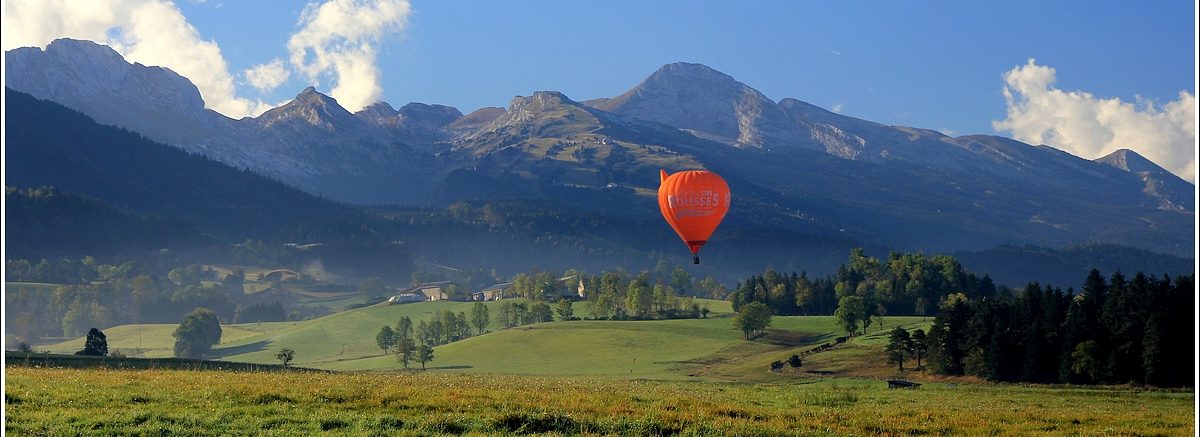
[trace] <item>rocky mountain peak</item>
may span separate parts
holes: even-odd
[[[400,113],[389,104],[385,102],[376,102],[353,114],[357,117],[363,120],[376,125],[391,125],[398,124],[400,120]]]
[[[88,41],[69,39],[59,39],[50,43],[44,50],[36,47],[19,48],[5,52],[6,75],[5,86],[38,98],[62,103],[85,112],[101,123],[120,126],[169,144],[177,144],[203,139],[208,126],[222,123],[227,118],[206,109],[199,91],[189,80],[166,68],[130,63],[111,47]]]
[[[434,104],[428,104],[416,102],[410,102],[399,109],[397,112],[404,117],[411,120],[419,120],[423,123],[444,126],[454,121],[463,116],[462,112],[455,108],[450,106]]]
[[[529,96],[517,96],[512,99],[507,110],[482,129],[477,134],[512,128],[522,132],[539,132],[548,126],[568,126],[573,130],[586,130],[598,126],[598,121],[588,108],[557,91],[538,91]]]
[[[336,105],[340,108],[335,99],[327,95],[321,93],[316,90],[314,86],[307,86],[293,99],[292,103],[301,103],[315,105]]]
[[[729,85],[738,83],[733,77],[705,65],[696,63],[678,62],[662,66],[648,77],[643,84],[667,85],[724,84]]]
[[[1187,213],[1194,212],[1194,197],[1195,187],[1175,174],[1171,173],[1147,158],[1130,149],[1119,149],[1107,155],[1093,160],[1097,163],[1110,166],[1133,174],[1143,182],[1142,192],[1151,197],[1157,199],[1159,209],[1175,211]]]
[[[1093,160],[1096,162],[1134,173],[1146,172],[1157,173],[1167,173],[1166,170],[1136,152],[1132,150],[1123,148],[1115,151],[1103,157]]]
[[[269,127],[278,125],[282,123],[293,123],[298,122],[330,131],[335,131],[353,128],[359,121],[355,116],[338,104],[336,99],[316,91],[314,87],[310,86],[304,89],[291,101],[281,106],[267,111],[255,119],[262,127]]]
[[[531,96],[518,96],[513,98],[509,106],[509,111],[515,110],[535,108],[542,109],[563,105],[569,105],[578,106],[578,104],[567,97],[560,92],[556,91],[537,91]]]
[[[728,75],[701,64],[681,63],[665,64],[639,84],[625,93],[612,99],[595,101],[596,108],[630,117],[657,122],[691,132],[699,136],[738,146],[761,147],[792,142],[798,135],[788,128],[787,117],[774,102],[766,98],[763,94]]]

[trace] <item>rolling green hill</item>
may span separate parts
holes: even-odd
[[[500,331],[441,346],[435,349],[435,359],[427,367],[437,371],[476,373],[569,376],[573,375],[645,379],[685,379],[699,377],[707,379],[737,381],[755,381],[771,377],[766,370],[772,361],[781,360],[819,344],[832,341],[840,334],[832,316],[774,317],[767,336],[753,341],[744,340],[740,331],[733,328],[730,317],[683,320],[646,321],[574,321],[539,324]],[[397,370],[403,367],[394,356],[389,355],[330,363],[318,363],[314,367],[333,370]],[[856,360],[872,360],[881,350],[887,334],[873,329],[861,345],[857,338],[844,346]],[[886,319],[888,330],[898,322],[911,329],[923,325],[919,317],[895,317]],[[866,364],[863,369],[838,367],[838,372],[857,371],[876,366]]]
[[[178,326],[173,324],[132,324],[118,326],[104,330],[107,339],[110,352],[118,351],[130,357],[161,358],[173,356],[174,337],[171,335]],[[245,339],[268,335],[283,328],[299,323],[300,322],[266,322],[262,323],[222,325],[222,340],[226,342],[237,342]],[[70,354],[83,348],[84,341],[83,337],[52,344],[35,346],[35,350],[45,350],[53,353]]]
[[[437,372],[542,375],[573,375],[641,379],[680,379],[699,378],[733,381],[758,381],[773,378],[766,370],[770,363],[833,340],[842,333],[831,316],[775,317],[766,336],[747,342],[731,323],[729,302],[700,300],[714,312],[708,319],[634,321],[559,321],[500,330],[496,322],[500,302],[486,302],[493,316],[489,333],[437,347],[429,369]],[[257,363],[276,363],[275,352],[286,347],[296,351],[294,365],[340,371],[390,371],[404,368],[394,354],[383,355],[375,343],[375,335],[383,325],[394,325],[403,315],[417,321],[430,319],[435,311],[450,310],[468,312],[474,303],[440,301],[402,305],[376,305],[306,321],[231,325],[223,326],[222,343],[213,349],[221,360]],[[875,325],[871,332],[814,359],[804,369],[828,370],[846,374],[884,375],[892,372],[879,355],[888,333]],[[111,349],[119,349],[132,356],[163,357],[171,356],[174,325],[126,325],[106,330]],[[929,324],[916,317],[890,317],[885,320],[887,330],[900,323],[911,329]],[[43,348],[58,353],[70,353],[80,348],[84,340],[75,339]],[[585,304],[576,304],[576,315],[588,316]]]

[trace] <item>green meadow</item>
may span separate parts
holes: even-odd
[[[840,334],[832,316],[775,317],[766,336],[747,342],[731,323],[729,302],[703,300],[699,302],[713,310],[708,319],[626,321],[604,321],[584,320],[560,321],[502,329],[496,324],[499,302],[487,302],[493,321],[486,334],[436,347],[434,359],[426,368],[439,372],[612,377],[630,379],[703,379],[726,381],[775,381],[781,378],[766,371],[770,363],[833,340]],[[376,305],[305,321],[224,325],[221,343],[214,347],[213,355],[223,361],[272,364],[278,362],[274,354],[284,347],[295,350],[294,366],[344,371],[402,371],[403,365],[394,354],[386,354],[375,344],[375,335],[383,325],[393,325],[404,315],[416,321],[431,319],[435,311],[469,311],[474,302],[441,301],[400,305]],[[111,349],[133,357],[161,358],[173,356],[173,325],[124,325],[105,330]],[[877,329],[838,348],[852,350],[851,359],[862,361],[863,355],[878,354],[887,333]],[[36,348],[69,355],[83,346],[82,338]],[[920,318],[892,317],[884,322],[920,326]],[[577,316],[588,317],[585,304],[575,304]]]
[[[446,435],[582,434],[591,435],[1191,435],[1194,393],[1120,388],[1055,387],[991,384],[968,378],[935,378],[913,370],[902,372],[884,363],[882,351],[892,327],[928,328],[930,321],[917,317],[889,317],[866,333],[820,353],[804,353],[842,335],[832,316],[775,317],[766,335],[748,342],[732,325],[728,302],[704,301],[715,312],[707,319],[644,321],[560,321],[503,329],[494,324],[482,335],[437,347],[427,371],[406,371],[393,354],[383,355],[373,340],[378,329],[405,316],[424,321],[440,310],[467,311],[473,303],[445,302],[372,306],[305,321],[223,326],[223,342],[213,350],[224,361],[275,364],[274,353],[285,346],[296,350],[295,366],[340,372],[191,370],[130,370],[102,364],[86,369],[58,368],[52,360],[13,360],[5,370],[6,431],[15,435],[227,435],[231,434]],[[173,325],[129,325],[106,329],[111,347],[153,358],[171,355]],[[803,355],[803,367],[771,373],[768,366],[793,354]],[[888,390],[883,378],[901,377],[925,383],[916,390]],[[49,351],[69,353],[82,347],[82,338],[49,346]],[[500,302],[488,302],[494,323]],[[586,305],[576,305],[576,314],[586,316]]]

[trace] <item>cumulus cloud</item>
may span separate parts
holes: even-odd
[[[382,90],[376,59],[376,46],[383,37],[402,30],[411,11],[408,0],[331,0],[322,4],[310,3],[301,14],[298,30],[292,35],[287,44],[291,65],[313,82],[319,83],[322,78],[331,77],[334,83],[331,95],[348,110],[355,111],[379,100]]]
[[[840,114],[843,112],[844,108],[844,104],[840,103],[835,103],[831,106],[830,111],[832,112]]]
[[[1007,119],[992,122],[995,130],[1010,132],[1013,138],[1032,144],[1046,144],[1088,159],[1100,157],[1122,148],[1132,149],[1177,175],[1194,183],[1196,178],[1196,102],[1194,94],[1181,90],[1177,99],[1160,106],[1149,99],[1137,98],[1135,102],[1125,102],[1117,98],[1099,98],[1083,91],[1065,91],[1055,87],[1056,73],[1054,68],[1037,64],[1033,58],[1027,64],[1016,67],[1004,74],[1005,85],[1003,93],[1007,103]]]
[[[288,79],[290,75],[289,71],[285,67],[281,59],[277,58],[271,62],[258,65],[244,71],[243,76],[248,83],[255,88],[264,93],[272,91]]]
[[[196,85],[209,108],[235,118],[260,113],[270,107],[261,101],[254,101],[236,96],[233,78],[219,47],[214,41],[203,40],[174,4],[165,0],[120,0],[88,1],[54,0],[11,0],[4,2],[3,12],[4,18],[3,30],[4,50],[25,46],[43,47],[55,39],[65,37],[90,40],[111,46],[131,62],[166,67],[188,78]]]

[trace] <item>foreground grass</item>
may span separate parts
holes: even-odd
[[[326,431],[342,434],[521,434],[530,433],[664,435],[711,435],[1052,434],[1187,435],[1193,432],[1192,410],[1193,394],[1103,389],[1060,389],[988,385],[928,385],[916,390],[887,390],[883,382],[863,380],[827,380],[803,385],[761,385],[743,384],[422,373],[324,374],[303,372],[263,373],[212,371],[141,371],[10,368],[6,368],[5,431],[16,435],[85,434],[293,435]]]

